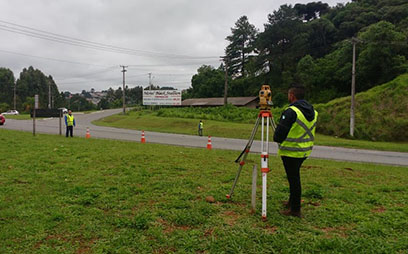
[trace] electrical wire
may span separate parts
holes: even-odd
[[[72,61],[60,59],[45,57],[33,55],[22,53],[5,50],[0,49],[0,52],[22,56],[27,57],[35,58],[52,61],[61,62],[72,64],[84,65],[102,67],[113,67],[111,66],[94,64],[89,63]]]
[[[0,20],[0,30],[6,31],[33,37],[46,40],[62,43],[75,46],[87,48],[109,52],[133,55],[152,57],[156,57],[178,59],[194,59],[198,60],[203,59],[218,59],[218,56],[193,56],[177,54],[173,54],[157,52],[126,48],[122,47],[118,47],[113,45],[90,41],[67,36],[33,28],[2,20]]]

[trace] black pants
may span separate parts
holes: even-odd
[[[290,192],[289,203],[291,211],[296,212],[300,211],[301,203],[301,189],[300,172],[300,168],[303,162],[306,158],[296,158],[283,156],[281,157],[283,162],[289,184]]]
[[[202,129],[200,127],[198,130],[198,135],[201,136],[202,136]]]
[[[69,133],[72,138],[73,136],[73,126],[67,126],[66,129],[66,137],[70,136],[69,135]]]

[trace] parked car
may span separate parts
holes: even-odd
[[[5,117],[1,114],[0,115],[0,125],[4,125],[5,121]]]
[[[9,110],[6,112],[1,113],[1,114],[6,115],[19,115],[19,112],[16,110]]]

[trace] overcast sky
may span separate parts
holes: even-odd
[[[0,0],[0,66],[11,69],[17,79],[22,69],[32,66],[53,77],[61,91],[79,92],[93,88],[97,90],[105,90],[111,87],[115,89],[122,84],[121,64],[128,66],[126,74],[126,83],[129,87],[149,85],[149,73],[151,73],[153,85],[168,86],[183,89],[190,87],[192,77],[201,65],[206,64],[218,67],[220,63],[219,56],[223,55],[227,42],[224,38],[231,34],[231,29],[239,17],[246,15],[251,23],[255,25],[259,31],[263,31],[263,24],[267,22],[267,15],[278,9],[280,5],[312,2],[303,0],[183,0],[115,0],[4,0]],[[332,6],[348,0],[329,0],[325,2]]]

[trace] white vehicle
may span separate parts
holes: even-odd
[[[62,110],[63,115],[64,114],[68,113],[68,110],[65,108],[59,108],[57,109]]]
[[[19,112],[16,110],[9,110],[6,112],[1,113],[1,114],[6,115],[19,115]]]

